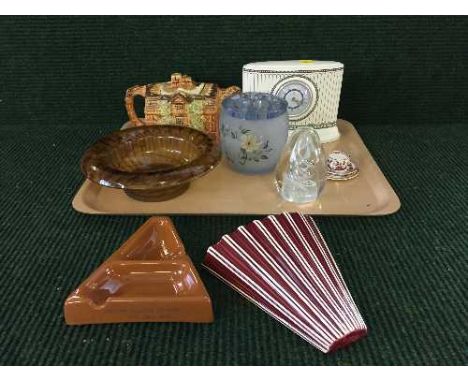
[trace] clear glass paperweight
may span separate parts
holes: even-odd
[[[283,199],[295,203],[305,203],[313,201],[318,198],[324,187],[326,179],[326,159],[318,135],[313,128],[300,128],[291,135],[283,151],[279,162],[277,166],[275,180],[278,191]]]

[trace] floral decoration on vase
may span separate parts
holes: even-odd
[[[242,126],[238,126],[235,132],[224,124],[222,124],[221,133],[223,137],[230,135],[231,138],[241,142],[240,143],[239,164],[244,165],[248,161],[259,162],[263,160],[268,160],[269,156],[268,155],[272,150],[267,139],[265,142],[262,137],[260,137],[253,133],[248,129],[243,128]],[[227,155],[229,161],[234,162],[232,155]]]

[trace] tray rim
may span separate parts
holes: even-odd
[[[205,213],[179,212],[174,212],[168,213],[163,211],[159,212],[150,212],[146,213],[138,212],[113,212],[103,211],[94,208],[86,203],[85,198],[85,193],[92,183],[87,179],[81,184],[72,201],[72,206],[74,210],[80,213],[95,215],[137,215],[141,216],[156,215],[185,215],[202,216],[206,215],[219,216],[239,216],[243,215],[262,216],[266,213],[237,213],[223,212],[215,213],[211,212]],[[301,212],[306,215],[319,216],[386,216],[398,212],[401,207],[401,202],[394,189],[376,162],[353,124],[343,119],[338,119],[338,124],[349,124],[362,143],[362,146],[369,158],[374,164],[376,168],[386,185],[388,201],[384,206],[379,209],[370,211],[369,213],[324,213],[321,210],[319,213],[311,212],[313,213]],[[125,128],[129,125],[127,121],[121,128]]]

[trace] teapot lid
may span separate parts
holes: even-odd
[[[151,95],[164,96],[173,96],[176,94],[184,94],[185,96],[189,96],[193,98],[203,98],[212,96],[215,92],[217,87],[215,84],[202,82],[198,83],[192,80],[190,76],[179,73],[172,73],[170,81],[155,83],[148,85],[149,91]]]

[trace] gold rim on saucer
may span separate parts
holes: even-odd
[[[359,170],[357,167],[355,170],[345,175],[340,175],[332,173],[329,172],[327,176],[327,180],[340,181],[350,180],[358,176],[359,174]]]

